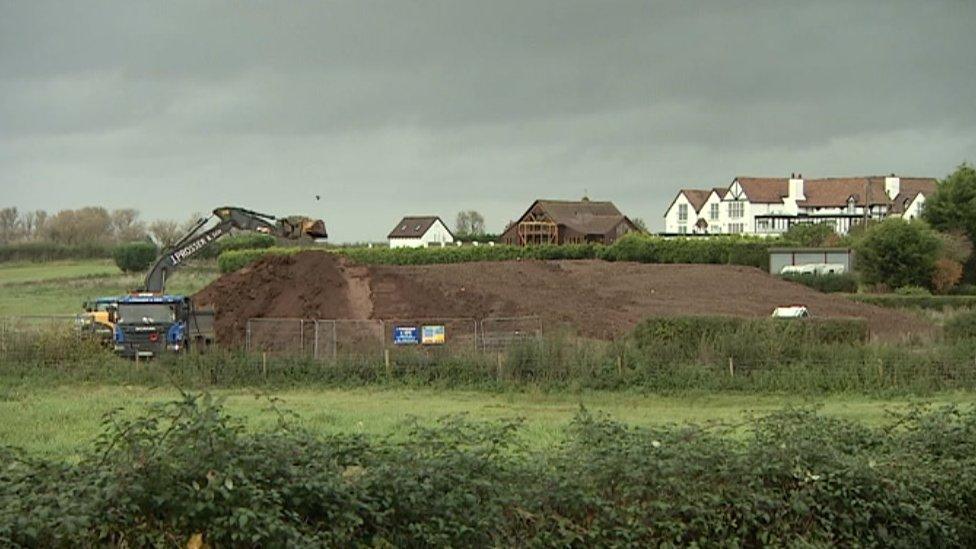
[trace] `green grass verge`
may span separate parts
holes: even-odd
[[[72,260],[41,263],[30,262],[0,263],[0,285],[33,283],[45,281],[118,275],[122,274],[112,260],[94,259],[92,260]]]
[[[142,275],[123,275],[111,261],[99,260],[84,261],[62,261],[47,263],[0,264],[0,316],[43,315],[75,314],[81,311],[81,304],[87,299],[95,297],[124,294],[142,283]],[[169,293],[192,294],[207,285],[219,275],[212,263],[205,263],[200,266],[188,268],[177,272],[166,286]]]
[[[415,417],[429,423],[445,415],[462,413],[480,421],[520,417],[526,420],[525,434],[531,444],[545,446],[561,440],[564,428],[583,405],[591,411],[605,411],[620,421],[634,425],[653,426],[673,423],[740,422],[752,414],[764,414],[793,405],[818,405],[824,414],[874,425],[884,422],[887,410],[903,409],[914,402],[976,404],[976,394],[967,392],[941,393],[928,398],[876,398],[854,395],[811,397],[714,393],[665,396],[607,392],[555,393],[521,392],[499,393],[413,389],[355,389],[275,390],[265,393],[257,389],[213,390],[215,395],[225,398],[229,413],[245,418],[252,429],[273,428],[277,417],[264,395],[280,399],[278,406],[296,413],[304,426],[320,434],[351,433],[394,434],[406,420]],[[16,388],[0,393],[0,440],[40,457],[75,459],[99,433],[102,415],[119,407],[134,415],[142,412],[149,403],[173,400],[179,396],[175,389],[129,386],[76,384],[47,389]]]

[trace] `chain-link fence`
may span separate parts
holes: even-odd
[[[315,320],[295,319],[271,319],[258,318],[247,320],[245,346],[248,352],[263,353],[274,355],[284,354],[289,355],[315,355],[317,330],[317,324]]]
[[[262,318],[249,319],[246,328],[246,350],[251,353],[274,355],[303,355],[322,360],[332,360],[352,358],[371,359],[395,358],[418,355],[429,357],[458,355],[482,351],[502,351],[511,346],[529,341],[542,341],[543,321],[537,317],[476,319],[472,318],[415,318],[376,320],[321,320]]]
[[[541,317],[534,316],[530,317],[488,318],[482,320],[480,324],[480,345],[482,350],[488,352],[496,352],[505,350],[514,345],[520,345],[530,342],[542,343],[543,331],[543,323]]]

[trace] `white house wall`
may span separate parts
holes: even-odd
[[[390,238],[389,241],[390,248],[425,247],[432,245],[444,245],[453,243],[454,239],[447,227],[439,221],[433,224],[420,238]]]
[[[697,219],[693,205],[689,202],[684,193],[680,193],[675,200],[670,209],[666,212],[665,219],[665,233],[677,234],[681,232],[680,227],[685,226],[686,232],[691,233],[695,222]],[[681,205],[686,205],[688,213],[688,219],[685,221],[679,221],[679,211]]]

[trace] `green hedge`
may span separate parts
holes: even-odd
[[[944,335],[946,339],[951,342],[959,342],[976,339],[976,311],[968,311],[956,315],[946,321],[944,328]]]
[[[708,239],[669,239],[634,234],[628,235],[610,247],[597,244],[549,245],[521,247],[504,245],[456,246],[429,248],[404,248],[392,249],[384,247],[330,248],[331,252],[344,255],[361,264],[419,265],[484,261],[498,261],[522,259],[557,260],[601,259],[609,261],[633,261],[647,263],[700,263],[745,265],[766,269],[768,265],[768,249],[776,241],[733,237],[719,237]],[[263,250],[232,250],[220,254],[220,267],[223,272],[231,272],[269,253],[294,253],[298,248],[270,248]]]
[[[862,319],[786,319],[707,316],[690,316],[686,317],[655,317],[644,320],[635,328],[631,336],[636,348],[646,354],[646,358],[658,363],[688,362],[692,361],[709,362],[729,358],[755,365],[775,364],[803,359],[813,348],[822,349],[827,345],[857,345],[867,341],[869,334],[867,323]]]
[[[207,259],[214,259],[219,257],[223,253],[229,251],[259,249],[266,249],[274,247],[277,241],[273,236],[257,233],[242,233],[225,237],[220,240],[214,245],[208,246],[195,255],[196,258]]]
[[[309,432],[283,412],[275,429],[253,430],[242,419],[229,416],[211,397],[188,394],[180,401],[158,406],[135,418],[120,411],[106,418],[103,433],[78,461],[67,463],[26,456],[13,449],[0,447],[0,540],[13,547],[121,546],[132,547],[187,546],[193,537],[211,547],[560,547],[757,546],[971,547],[976,545],[976,412],[956,409],[912,410],[880,426],[822,416],[810,410],[785,410],[748,423],[730,437],[726,429],[700,426],[635,427],[581,410],[557,443],[535,447],[524,442],[533,436],[519,421],[476,422],[449,416],[431,424],[405,423],[395,437],[345,433],[323,436]]]
[[[113,246],[100,244],[64,245],[42,242],[28,242],[0,246],[0,262],[13,261],[28,261],[37,262],[74,259],[108,259],[113,257]]]
[[[964,295],[929,295],[925,296],[913,295],[877,294],[859,294],[848,296],[851,300],[867,304],[891,308],[914,308],[930,310],[941,310],[955,308],[976,308],[976,296]]]
[[[803,273],[801,274],[792,274],[780,275],[785,280],[798,283],[826,293],[855,293],[858,289],[858,281],[856,276],[851,273],[837,274],[823,274]]]
[[[769,248],[783,244],[778,240],[730,236],[707,238],[677,238],[669,239],[633,233],[625,236],[604,251],[600,258],[611,261],[633,261],[647,263],[733,264],[751,266],[768,270]]]

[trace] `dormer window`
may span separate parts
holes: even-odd
[[[856,205],[855,197],[851,196],[848,199],[847,203],[847,207],[848,213],[855,213]]]
[[[418,231],[421,229],[421,225],[416,225],[415,229],[413,230]]]

